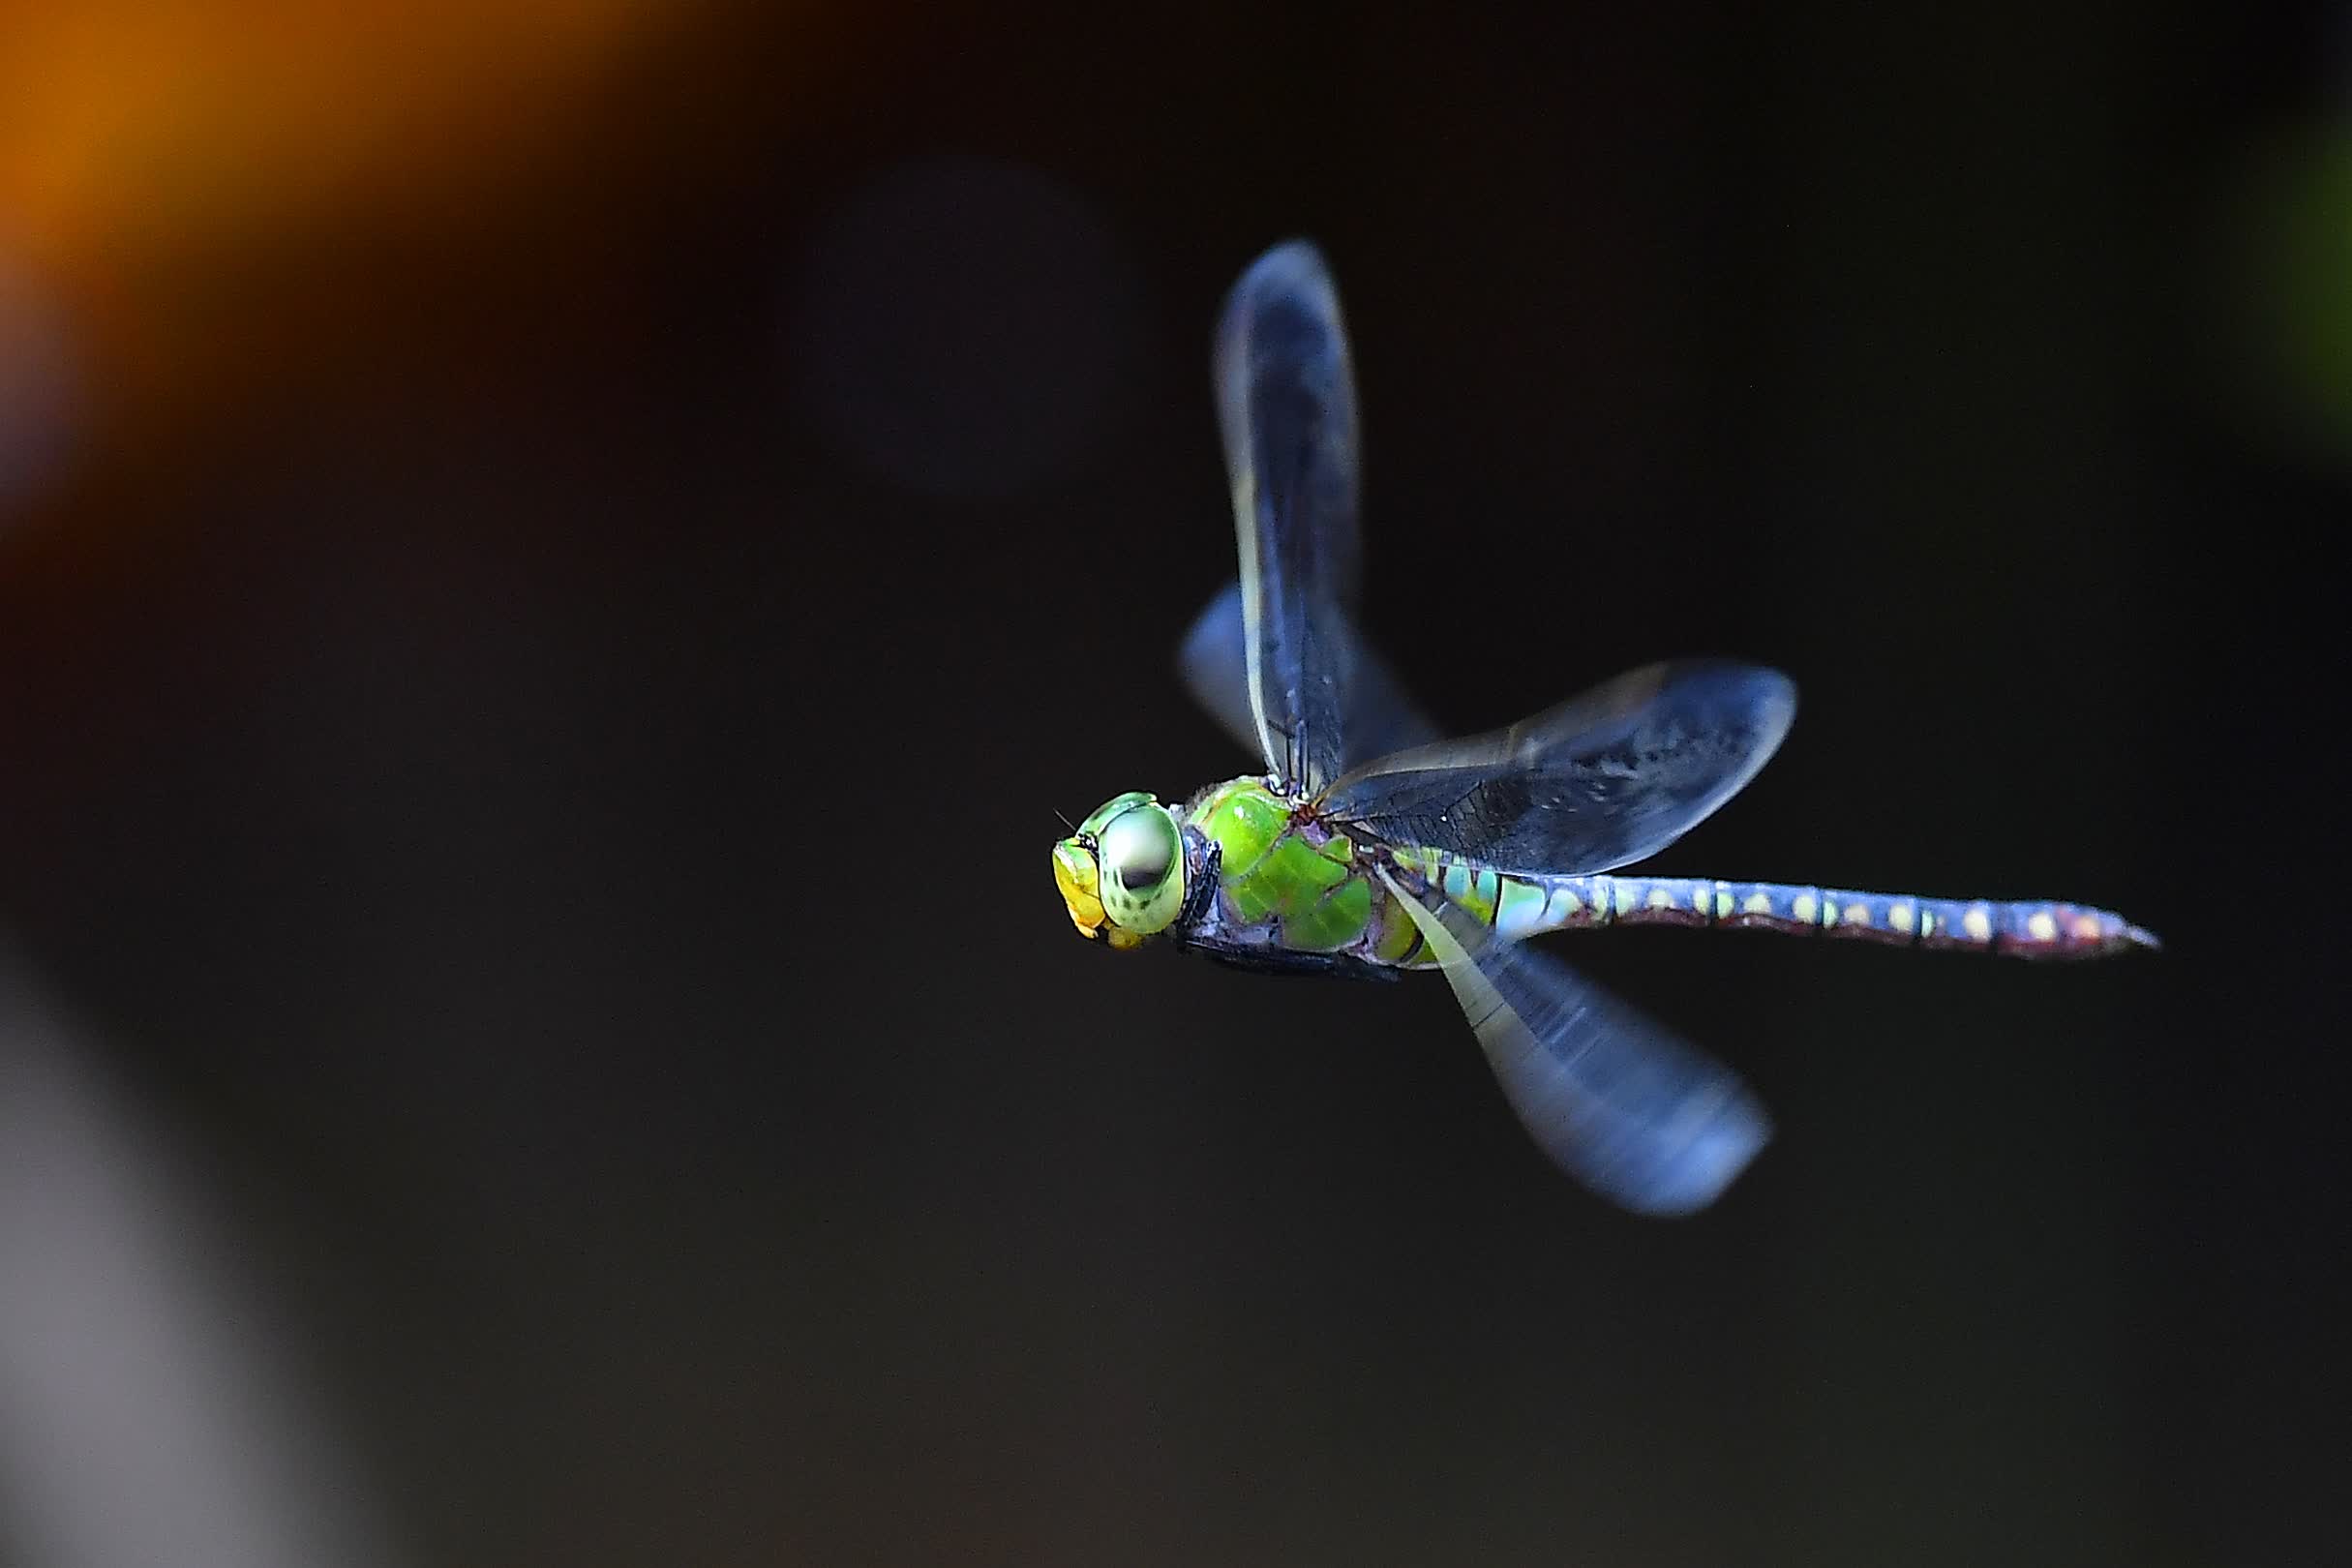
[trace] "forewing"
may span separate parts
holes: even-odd
[[[1199,615],[1185,638],[1178,657],[1184,679],[1194,700],[1246,749],[1258,745],[1251,705],[1241,585],[1229,584]],[[1342,719],[1343,760],[1346,765],[1439,740],[1442,732],[1416,708],[1386,662],[1342,619],[1341,634],[1350,639],[1353,671]]]
[[[1794,715],[1794,687],[1786,678],[1768,669],[1725,660],[1665,662],[1634,671],[1520,724],[1483,736],[1410,748],[1371,762],[1333,783],[1319,808],[1328,821],[1357,825],[1390,844],[1432,846],[1506,871],[1558,874],[1597,873],[1648,858],[1685,833],[1743,788],[1777,749]]]
[[[1214,377],[1237,524],[1247,681],[1253,734],[1270,769],[1312,793],[1343,770],[1343,716],[1355,646],[1343,630],[1342,614],[1354,601],[1359,572],[1357,425],[1349,350],[1337,294],[1319,253],[1309,243],[1294,240],[1267,252],[1244,274],[1227,298],[1215,342]]]
[[[1431,909],[1388,880],[1442,966],[1511,1106],[1535,1142],[1554,1163],[1594,1191],[1633,1212],[1657,1216],[1688,1216],[1713,1203],[1769,1141],[1772,1126],[1759,1102],[1736,1074],[1548,955],[1495,937],[1484,921],[1443,901]]]

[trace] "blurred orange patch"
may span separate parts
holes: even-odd
[[[222,377],[269,351],[251,340],[274,289],[319,276],[306,254],[317,250],[343,272],[321,287],[365,307],[362,254],[376,232],[433,236],[446,220],[491,209],[520,174],[568,154],[636,59],[709,8],[696,0],[318,0],[307,5],[276,0],[12,0],[0,6],[0,242],[58,298],[76,329],[98,399],[113,412]],[[313,301],[311,327],[336,311]]]
[[[239,0],[172,4],[74,0],[73,4],[20,6],[0,26],[0,203],[35,247],[74,254],[95,244],[127,242],[143,251],[205,245],[321,200],[345,200],[383,178],[476,178],[543,141],[570,97],[591,87],[616,59],[695,8],[654,0],[422,0],[303,5]]]

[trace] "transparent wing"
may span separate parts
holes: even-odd
[[[1513,1109],[1530,1135],[1555,1164],[1596,1191],[1637,1214],[1664,1216],[1691,1215],[1714,1202],[1770,1140],[1771,1123],[1752,1093],[1733,1071],[1549,956],[1496,937],[1484,921],[1443,902],[1433,911],[1389,882],[1440,962]]]
[[[1246,661],[1247,637],[1240,584],[1228,584],[1198,616],[1181,646],[1179,663],[1185,683],[1196,702],[1247,750],[1257,746]],[[1388,665],[1347,623],[1342,627],[1352,648],[1352,675],[1342,719],[1343,766],[1433,742],[1443,734],[1414,706]]]
[[[1312,793],[1342,771],[1343,719],[1354,649],[1342,627],[1342,612],[1354,602],[1359,571],[1357,426],[1350,356],[1337,294],[1318,251],[1295,240],[1270,250],[1247,270],[1227,297],[1215,343],[1214,378],[1237,524],[1247,681],[1254,736],[1270,769]]]
[[[1777,749],[1794,716],[1794,687],[1784,676],[1758,666],[1712,660],[1661,663],[1634,671],[1518,725],[1474,738],[1437,742],[1384,756],[1333,782],[1319,808],[1327,819],[1360,826],[1388,843],[1435,847],[1503,870],[1559,874],[1594,873],[1646,859],[1688,831],[1743,788]]]

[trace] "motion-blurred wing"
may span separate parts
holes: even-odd
[[[1634,1212],[1659,1216],[1689,1215],[1711,1205],[1771,1138],[1770,1120],[1734,1073],[1549,956],[1496,937],[1484,921],[1444,902],[1432,911],[1390,880],[1389,891],[1401,899],[1438,959],[1514,1110],[1536,1143],[1555,1164],[1596,1191]]]
[[[1295,240],[1265,253],[1241,278],[1227,297],[1215,343],[1214,378],[1237,524],[1247,677],[1253,733],[1270,769],[1312,794],[1343,769],[1343,720],[1354,648],[1342,627],[1342,612],[1353,604],[1359,576],[1357,424],[1349,349],[1335,288],[1316,249]]]
[[[1179,661],[1185,683],[1196,702],[1247,750],[1258,744],[1250,702],[1242,590],[1238,582],[1229,585],[1199,614],[1181,647]],[[1435,742],[1443,733],[1414,707],[1391,669],[1345,622],[1342,631],[1351,639],[1353,671],[1342,720],[1344,765]]]
[[[1599,872],[1649,858],[1697,825],[1746,785],[1776,750],[1794,716],[1794,687],[1785,677],[1767,669],[1722,660],[1660,663],[1628,673],[1543,714],[1489,735],[1417,747],[1375,760],[1336,781],[1320,805],[1326,820],[1357,825],[1391,844],[1436,847],[1505,871],[1567,874]]]

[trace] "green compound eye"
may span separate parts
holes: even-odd
[[[1136,791],[1115,797],[1089,815],[1076,830],[1076,835],[1085,838],[1099,838],[1107,824],[1113,819],[1136,804],[1150,802],[1154,798],[1147,793]]]
[[[1100,895],[1105,913],[1116,925],[1143,936],[1158,932],[1172,923],[1184,900],[1183,839],[1172,812],[1154,803],[1137,803],[1119,812],[1101,829],[1097,852],[1101,870]]]

